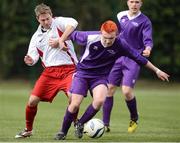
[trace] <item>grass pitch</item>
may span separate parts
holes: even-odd
[[[67,137],[65,141],[58,141],[61,142],[180,142],[180,83],[170,83],[150,81],[145,82],[143,81],[138,81],[135,90],[138,106],[140,118],[138,128],[136,132],[132,134],[127,134],[127,129],[129,122],[129,114],[120,90],[116,92],[114,103],[114,107],[112,112],[111,125],[111,133],[105,133],[101,138],[97,139],[92,139],[84,135],[82,139],[76,139],[74,136],[74,130],[73,125],[70,129]],[[0,83],[0,142],[56,142],[52,139],[59,129],[61,125],[66,108],[67,104],[67,100],[65,96],[61,93],[59,93],[54,100],[53,104],[40,102],[38,110],[34,125],[34,134],[32,137],[25,139],[14,139],[14,136],[25,127],[25,106],[27,102],[31,89],[31,87],[28,82],[22,81],[12,81],[8,82],[2,81]],[[89,95],[83,102],[81,106],[79,116],[81,115],[91,101],[91,97]],[[95,117],[101,119],[101,110]]]

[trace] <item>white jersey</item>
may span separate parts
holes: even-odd
[[[59,38],[63,33],[64,32],[67,25],[71,25],[75,28],[76,28],[78,24],[76,20],[72,18],[58,17],[52,19],[52,23],[50,29],[49,29],[45,32],[43,32],[41,27],[40,24],[37,30],[32,37],[30,42],[27,55],[29,55],[34,61],[33,65],[37,62],[40,57],[44,66],[47,67],[54,66],[69,65],[76,64],[77,62],[77,58],[74,49],[74,47],[71,40],[69,40],[65,41],[69,50],[68,51],[64,51],[59,48],[52,48],[48,43],[50,38]]]

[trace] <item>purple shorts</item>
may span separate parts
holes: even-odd
[[[93,89],[94,88],[99,85],[102,84],[106,85],[107,87],[108,81],[106,76],[102,76],[97,78],[98,77],[94,78],[90,78],[80,77],[79,76],[75,74],[74,78],[73,79],[70,91],[71,93],[83,95],[85,98],[87,95],[88,90],[92,91]]]
[[[136,82],[136,81],[138,78],[140,70],[140,65],[139,65],[133,60],[127,57],[123,57],[125,56],[118,58],[113,66],[113,68],[112,68],[108,78],[108,82],[111,84],[118,86],[123,85],[128,86],[133,88]]]

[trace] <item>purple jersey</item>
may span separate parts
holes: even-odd
[[[150,46],[151,48],[153,47],[152,32],[152,26],[151,22],[148,17],[143,14],[140,12],[137,16],[133,17],[131,17],[128,15],[128,11],[125,11],[118,13],[117,16],[119,23],[121,33],[120,31],[120,33],[123,37],[128,43],[129,44],[141,54],[142,52],[145,48],[145,46]]]
[[[109,73],[116,59],[121,56],[127,56],[131,58],[137,62],[139,64],[144,65],[147,63],[147,59],[142,56],[135,51],[134,49],[129,46],[125,40],[119,37],[117,37],[113,45],[109,47],[105,48],[103,46],[101,43],[101,34],[100,34],[96,32],[88,32],[74,31],[71,35],[71,37],[70,37],[72,41],[76,41],[79,45],[82,45],[85,49],[85,51],[81,57],[80,60],[77,65],[77,72],[76,74],[81,77],[92,78],[102,76],[107,76]]]

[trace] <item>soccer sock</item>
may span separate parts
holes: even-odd
[[[136,121],[138,120],[137,105],[136,103],[136,99],[135,96],[132,100],[128,101],[126,101],[127,106],[130,112],[130,116],[131,120]]]
[[[103,121],[106,126],[109,126],[110,121],[110,117],[113,106],[113,102],[114,104],[113,100],[114,102],[113,97],[114,96],[110,97],[106,97],[106,99],[103,105]]]
[[[99,110],[94,109],[94,108],[91,103],[88,108],[86,110],[82,116],[79,120],[79,123],[83,124],[90,120]]]
[[[67,114],[65,114],[62,126],[61,131],[66,135],[70,127],[72,122],[73,122],[74,117],[74,113],[69,112],[67,108],[66,113]]]
[[[76,123],[78,114],[79,112],[79,107],[77,110],[73,115],[73,122]]]
[[[28,131],[31,131],[33,129],[33,125],[34,119],[36,115],[37,111],[37,106],[31,107],[27,105],[26,108],[26,127]]]
[[[73,113],[73,119],[74,125],[76,123],[79,111],[79,107],[75,113]],[[70,105],[72,98],[72,96],[71,96],[69,101],[69,105]]]

